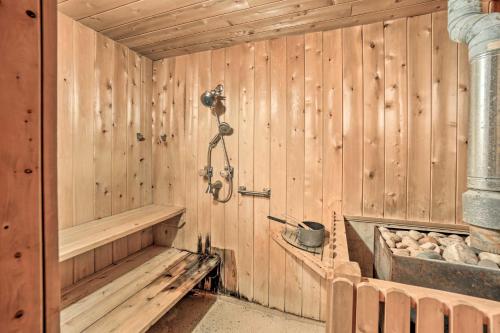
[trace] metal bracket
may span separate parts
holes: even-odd
[[[249,196],[261,197],[270,198],[271,194],[271,189],[267,188],[264,188],[262,192],[255,191],[251,191],[246,189],[246,186],[239,186],[238,191],[239,194]]]

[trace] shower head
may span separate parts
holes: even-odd
[[[200,99],[203,105],[207,107],[211,108],[215,106],[218,100],[224,99],[223,93],[224,91],[223,85],[218,84],[215,89],[206,91],[201,95]]]
[[[228,123],[224,122],[221,122],[219,126],[219,133],[221,136],[225,136],[230,135],[233,133],[233,129]]]

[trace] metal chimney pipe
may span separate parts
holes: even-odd
[[[500,119],[498,94],[500,89],[499,79],[500,45],[500,13],[482,14],[480,0],[448,0],[448,31],[452,40],[468,44],[469,50],[471,96],[470,100],[469,135],[467,167],[467,185],[468,189],[463,195],[463,220],[470,225],[471,237],[471,246],[484,251],[500,254]]]

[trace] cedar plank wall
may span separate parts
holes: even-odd
[[[280,215],[286,212],[298,218],[321,220],[328,226],[332,213],[451,223],[461,223],[461,194],[465,188],[466,146],[468,91],[468,65],[466,48],[450,41],[446,29],[446,11],[432,14],[334,30],[279,38],[160,60],[153,63],[153,130],[155,139],[160,134],[168,134],[167,145],[153,144],[153,198],[156,203],[173,203],[187,206],[186,223],[178,232],[173,245],[194,251],[210,247],[224,259],[223,282],[226,291],[271,307],[312,318],[325,318],[325,283],[298,261],[286,253],[270,239],[269,230],[279,227],[266,221],[266,214]],[[244,197],[237,194],[226,205],[215,203],[205,192],[206,182],[197,173],[205,165],[208,142],[216,130],[215,119],[199,101],[200,93],[224,82],[227,110],[223,118],[235,129],[234,135],[226,138],[229,155],[235,168],[234,192],[240,184],[252,189],[272,188],[272,199]],[[223,163],[219,146],[213,156],[217,177]]]
[[[152,61],[111,40],[64,15],[58,14],[58,160],[59,224],[61,229],[152,203],[151,186],[151,87]],[[152,229],[150,228],[61,263],[61,285],[66,287],[86,276],[152,243]],[[142,132],[148,140],[139,143],[136,139],[136,132]]]

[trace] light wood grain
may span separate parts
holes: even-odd
[[[433,33],[432,44],[432,56],[433,60],[432,71],[432,139],[431,162],[431,220],[437,222],[454,222],[456,210],[456,176],[457,158],[456,154],[457,116],[457,44],[450,40],[445,28],[447,24],[447,16],[445,12],[432,14]]]
[[[287,147],[286,166],[287,186],[286,190],[287,206],[287,214],[302,221],[304,213],[304,200],[303,196],[304,188],[304,169],[305,165],[304,136],[305,117],[304,112],[304,68],[305,62],[304,35],[297,36],[291,36],[286,38],[287,62],[286,79],[287,77],[287,109],[286,128],[287,134],[286,143]],[[303,289],[302,280],[302,262],[289,254],[286,254],[285,283],[285,311],[299,315],[302,313],[302,293]]]
[[[333,318],[327,322],[326,332],[331,333],[353,332],[355,312],[353,312],[354,306],[354,287],[351,281],[343,278],[338,279],[334,280],[329,290],[329,298],[332,298],[331,308],[333,309]]]
[[[428,221],[430,217],[430,168],[431,130],[431,114],[432,110],[431,97],[431,66],[432,57],[431,52],[432,26],[430,14],[408,19],[408,161],[407,219]]]
[[[356,333],[378,333],[379,311],[379,290],[371,285],[365,284],[357,284],[356,307]]]
[[[225,204],[212,200],[211,207],[211,232],[210,230],[211,238],[212,253],[218,254],[222,262],[224,262],[225,253],[224,249],[225,239]],[[212,54],[211,81],[211,87],[215,87],[220,84],[224,85],[225,81],[225,49],[215,50]],[[225,163],[224,151],[220,145],[215,151],[212,151],[212,161],[214,170],[224,170]],[[224,185],[220,193],[221,198],[225,197],[229,190],[229,182],[219,174],[216,173],[214,179],[216,180],[220,180]],[[220,277],[221,285],[223,285],[225,271],[221,269],[220,272],[221,276]],[[220,117],[221,122],[225,120],[224,113]]]
[[[286,170],[286,139],[287,135],[285,123],[287,118],[286,97],[286,38],[282,37],[271,41],[271,62],[270,75],[271,85],[270,90],[271,108],[270,123],[271,127],[270,158],[270,186],[272,193],[270,200],[270,214],[275,216],[282,214],[286,211],[286,191],[287,175],[281,170]],[[280,246],[271,240],[269,247],[269,306],[284,311],[285,299],[285,252]],[[271,234],[280,231],[282,227],[272,222],[269,228]]]
[[[68,332],[79,332],[87,328],[105,315],[159,277],[166,270],[173,266],[187,257],[189,253],[180,251],[175,249],[166,249],[163,253],[159,254],[142,265],[132,270],[102,287],[93,293],[64,309],[61,314],[61,330]]]
[[[362,215],[363,177],[363,141],[360,139],[363,134],[363,80],[362,71],[363,67],[362,58],[362,26],[343,29],[343,101],[343,145],[344,149],[343,162],[343,214]]]
[[[254,127],[253,152],[254,182],[253,187],[257,190],[261,190],[265,188],[270,188],[270,170],[271,110],[271,73],[270,69],[271,63],[271,58],[270,41],[255,42],[255,97]],[[253,214],[254,230],[253,265],[254,269],[253,274],[254,278],[253,283],[253,299],[257,302],[264,305],[269,305],[269,258],[270,236],[269,231],[270,223],[267,217],[270,211],[269,199],[263,198],[254,198],[254,210]]]
[[[112,184],[112,118],[113,96],[113,79],[114,43],[107,37],[100,35],[96,35],[96,93],[97,107],[95,111],[94,128],[94,136],[95,140],[94,147],[95,187],[95,218],[97,219],[108,216],[112,214],[112,198],[111,194]],[[107,266],[112,263],[112,244],[107,244],[95,249],[95,269],[99,270]]]
[[[384,91],[385,74],[384,67],[384,24],[381,22],[368,25],[364,25],[362,29],[362,79],[363,121],[362,125],[363,137],[362,155],[363,177],[363,186],[362,190],[363,200],[363,216],[383,216],[384,212],[384,194],[383,190],[384,186],[385,176],[384,168],[385,164],[385,149],[384,132],[385,128]],[[353,67],[348,70],[356,71],[357,67]],[[352,66],[357,66],[354,62]],[[350,119],[356,121],[354,117]]]
[[[151,205],[108,217],[78,225],[74,227],[65,229],[60,231],[60,247],[59,260],[62,261],[79,255],[95,248],[149,227],[153,225],[167,220],[185,212],[183,207]]]
[[[462,198],[462,194],[466,191],[467,187],[466,181],[467,177],[467,153],[469,122],[469,88],[470,90],[469,76],[468,47],[464,44],[459,44],[458,49],[458,66],[457,117],[457,179],[456,202],[456,223],[463,223]]]
[[[197,251],[198,227],[197,223],[198,221],[198,177],[197,153],[198,141],[198,105],[199,101],[198,90],[198,73],[199,61],[198,54],[188,56],[186,67],[186,99],[185,122],[185,143],[186,147],[192,147],[185,150],[186,172],[185,170],[186,198],[186,224],[184,227],[184,245],[187,250],[193,251]],[[157,186],[166,186],[158,181]],[[158,155],[153,155],[154,160],[158,158]]]
[[[88,222],[94,219],[95,209],[95,199],[94,186],[95,182],[94,165],[94,136],[95,88],[95,80],[94,71],[96,50],[95,48],[96,36],[95,32],[78,23],[74,22],[74,58],[75,95],[73,133],[73,145],[78,148],[73,150],[73,176],[74,224],[76,225]],[[94,272],[94,252],[80,254],[74,258],[74,282]]]
[[[243,44],[240,65],[239,106],[238,147],[239,154],[238,167],[239,177],[238,184],[246,186],[250,189],[254,188],[254,153],[253,149],[254,141],[254,119],[255,87],[254,83],[255,67],[255,48],[253,43]],[[254,265],[253,261],[247,259],[253,256],[254,245],[253,241],[254,235],[253,220],[254,222],[254,198],[250,196],[246,196],[238,195],[238,262],[237,266],[238,276],[238,290],[240,295],[249,299],[253,299],[253,275]]]
[[[221,47],[220,42],[224,47],[239,42],[230,36],[245,36],[247,42],[262,39],[261,32],[267,32],[271,38],[284,34],[288,29],[297,30],[302,33],[331,29],[335,27],[344,27],[359,24],[376,22],[397,17],[413,16],[447,8],[444,0],[407,0],[403,1],[381,0],[342,1],[324,0],[308,0],[304,1],[292,0],[239,1],[233,0],[191,0],[178,3],[174,1],[150,0],[135,1],[131,0],[114,0],[103,3],[93,0],[69,0],[59,4],[60,10],[95,30],[100,31],[113,39],[121,41],[138,52],[144,52],[143,48],[154,49],[153,58],[158,59],[169,55],[165,49],[176,48],[175,54],[188,53]]]
[[[404,291],[397,289],[390,289],[386,291],[385,298],[384,327],[384,332],[391,333],[410,333],[410,305],[411,301],[409,296]]]
[[[114,309],[88,328],[87,332],[99,332],[120,331],[129,330],[135,332],[145,332],[159,319],[167,312],[202,279],[212,270],[218,265],[219,261],[218,257],[206,257],[202,258],[198,255],[192,254],[181,262],[170,269],[166,270],[165,275],[159,275],[157,279]],[[140,312],[141,316],[133,315]]]
[[[198,187],[197,186],[198,200],[198,237],[202,240],[197,242],[202,245],[200,249],[203,254],[209,251],[209,240],[211,217],[210,218],[212,197],[209,193],[206,193],[208,183],[206,179],[197,175]],[[212,137],[214,132],[211,128],[216,128],[214,119],[210,109],[198,102],[198,135],[197,170],[202,170],[207,164],[207,160],[206,156],[208,148],[208,144]],[[198,74],[198,89],[197,94],[193,97],[199,101],[199,97],[205,91],[213,89],[210,85],[211,81],[210,74],[211,74],[212,56],[211,52],[201,52],[198,56],[199,61]]]
[[[73,133],[74,73],[73,61],[74,57],[73,48],[73,20],[66,16],[58,14],[58,84],[57,88],[58,92],[58,102],[57,109],[58,121],[57,132],[58,138],[57,142],[58,152],[58,219],[59,229],[62,229],[73,226],[74,220],[73,177]],[[61,286],[64,287],[73,284],[73,260],[64,263],[60,270]],[[71,138],[69,141],[62,138]]]
[[[384,216],[392,218],[406,218],[407,194],[407,182],[408,128],[408,114],[407,41],[407,19],[398,19],[393,21],[386,22],[384,26],[385,50],[385,158],[385,175]]]
[[[376,161],[386,178],[372,193],[379,195],[378,215],[381,223],[394,223],[394,216],[401,214],[408,225],[434,224],[430,220],[431,184],[430,180],[431,118],[432,106],[431,102],[432,34],[431,14],[408,19],[386,21],[376,24],[378,45],[377,66],[370,63],[370,34],[364,34],[361,26],[321,33],[322,56],[317,46],[319,33],[270,40],[270,64],[266,73],[260,47],[267,42],[242,44],[211,52],[210,89],[221,81],[223,66],[226,101],[226,112],[223,117],[234,129],[234,134],[225,138],[231,162],[236,169],[234,187],[252,180],[255,188],[265,165],[265,147],[269,145],[270,186],[272,190],[269,206],[270,214],[279,216],[285,213],[321,220],[330,231],[334,212],[340,219],[344,206],[355,206],[358,216],[363,214],[363,197],[370,197],[363,168],[364,146],[373,147],[362,140],[371,136],[372,123],[363,118],[368,111],[373,118],[372,100],[382,111],[384,118],[376,133],[384,142],[370,158]],[[222,207],[211,202],[209,217],[200,215],[200,196],[206,196],[198,187],[197,161],[205,163],[207,141],[198,139],[198,134],[210,138],[214,131],[215,118],[210,114],[211,130],[197,130],[199,112],[206,112],[199,104],[200,86],[200,52],[187,56],[185,88],[174,83],[174,97],[186,89],[185,119],[186,192],[187,220],[176,237],[187,237],[194,251],[202,249],[207,237],[198,238],[200,226],[206,229],[212,241],[212,250],[223,253],[224,261],[223,291],[238,296],[241,290],[249,291],[248,285],[239,288],[238,283],[250,281],[254,301],[263,302],[260,286],[268,284],[269,306],[290,311],[316,318],[319,302],[319,319],[326,319],[326,281],[320,281],[319,296],[315,282],[320,274],[303,262],[300,256],[286,258],[282,247],[272,239],[268,247],[257,245],[267,223],[257,216],[254,197],[253,218],[249,219],[246,205],[240,206],[239,194]],[[248,85],[254,85],[253,140],[249,143],[253,153],[253,171],[242,177],[241,171],[248,170],[250,161],[240,139],[248,130],[245,96]],[[268,97],[261,86],[265,85],[265,75],[270,76],[270,141],[263,145],[266,129],[257,112]],[[371,85],[363,82],[363,75],[375,81],[368,72],[390,80],[380,84],[381,97],[371,91]],[[264,281],[258,272],[266,270],[256,264],[269,259],[268,281]],[[222,168],[220,151],[215,151],[213,157],[216,175]],[[339,257],[348,257],[347,250],[332,249],[325,244],[325,249]],[[247,56],[255,60],[255,75],[243,76],[249,70]],[[279,232],[283,226],[271,222],[268,229],[272,232]],[[357,270],[344,263],[343,274],[348,275]],[[175,58],[174,74],[183,69],[177,68],[180,57],[162,60],[168,62]],[[163,90],[163,84],[156,81],[154,96]],[[290,42],[287,49],[286,40],[304,40],[300,46]],[[252,58],[247,51],[250,44],[257,48]],[[158,188],[169,186],[165,180],[158,182]],[[446,27],[441,25],[434,28],[445,34]],[[251,246],[254,250],[245,252],[245,246]],[[155,68],[161,68],[160,62],[155,62]],[[218,228],[224,226],[224,237]],[[285,285],[294,286],[286,292]],[[239,222],[243,217],[248,225]],[[369,111],[363,109],[366,101]],[[308,163],[315,159],[318,164]],[[385,25],[384,33],[379,31]]]
[[[322,149],[323,135],[323,80],[322,76],[323,70],[322,63],[323,53],[323,38],[320,32],[305,34],[305,75],[304,79],[305,85],[304,100],[305,108],[304,135],[304,190],[303,194],[304,206],[304,219],[321,222],[323,211],[323,198],[322,194],[323,184],[323,153]],[[321,285],[320,278],[314,271],[310,270],[307,266],[303,266],[303,278],[302,282],[305,287],[302,299],[302,312],[305,317],[319,319],[321,302],[319,302]]]
[[[243,53],[243,46],[239,45],[226,49],[225,67],[225,94],[227,98],[224,120],[232,126],[235,134],[225,138],[231,164],[234,169],[234,174],[233,181],[235,188],[239,184],[239,147],[238,143],[239,123],[240,87],[240,60]],[[225,254],[224,258],[225,290],[228,292],[236,293],[238,290],[239,273],[237,269],[238,251],[238,199],[235,198],[225,204]]]
[[[416,329],[417,333],[422,333],[426,332],[433,333],[438,333],[443,332],[444,328],[444,320],[443,307],[441,302],[433,298],[426,297],[418,300],[417,309]]]

